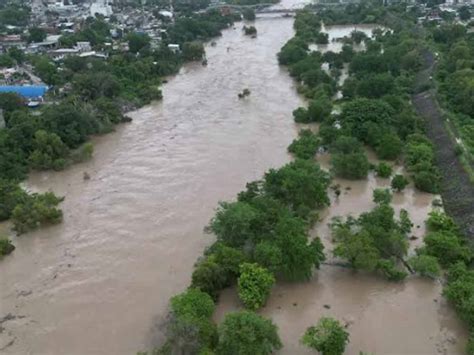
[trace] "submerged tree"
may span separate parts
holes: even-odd
[[[344,327],[335,319],[328,317],[324,317],[319,320],[318,325],[309,327],[301,339],[301,342],[305,345],[313,349],[318,351],[323,355],[342,355],[349,340],[349,333],[345,331]]]

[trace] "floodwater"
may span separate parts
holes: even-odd
[[[372,354],[464,354],[467,336],[466,330],[441,295],[442,287],[439,281],[433,281],[416,277],[409,277],[405,282],[397,283],[387,281],[380,277],[362,272],[357,272],[338,266],[332,254],[333,247],[329,225],[333,217],[351,215],[356,218],[362,212],[371,210],[375,205],[372,201],[372,191],[376,188],[389,188],[390,180],[379,178],[370,173],[368,180],[354,181],[334,178],[333,183],[341,186],[341,195],[337,198],[332,192],[331,197],[331,206],[321,212],[319,221],[311,232],[311,236],[320,236],[324,245],[328,265],[324,265],[315,273],[310,281],[305,283],[279,283],[273,288],[269,301],[259,313],[271,318],[277,324],[284,347],[279,353],[284,354],[310,354],[315,353],[300,344],[299,340],[308,327],[315,324],[321,316],[331,316],[339,320],[348,327],[350,338],[346,354],[357,354],[361,351]],[[420,245],[425,231],[424,221],[432,207],[433,195],[418,192],[410,185],[401,193],[395,193],[392,202],[396,215],[403,209],[407,210],[414,225],[411,236],[409,253],[414,253],[414,248]],[[233,287],[223,292],[215,317],[216,321],[221,321],[226,312],[243,308]],[[317,158],[323,168],[329,168],[329,155],[323,155]],[[394,166],[394,172],[403,173],[403,168]],[[369,154],[369,161],[376,162],[373,154]]]
[[[216,44],[207,48],[208,66],[204,67],[199,63],[186,66],[164,86],[164,100],[132,113],[133,122],[119,127],[116,132],[94,139],[96,151],[93,159],[64,171],[33,174],[26,184],[30,189],[40,191],[52,190],[66,198],[61,206],[65,214],[64,223],[14,238],[17,250],[0,262],[0,352],[7,354],[132,354],[157,342],[161,335],[157,327],[166,315],[169,298],[189,285],[193,264],[213,238],[203,233],[203,228],[210,219],[219,200],[233,199],[248,181],[260,178],[268,168],[281,166],[290,160],[285,150],[296,134],[297,128],[292,121],[291,111],[303,103],[286,71],[277,65],[276,52],[293,34],[291,18],[266,18],[257,20],[258,37],[254,39],[243,36],[240,23],[235,29],[226,30]],[[272,317],[279,327],[285,346],[282,353],[305,353],[297,341],[306,327],[316,322],[320,315],[329,314],[350,323],[351,340],[348,353],[356,353],[360,350],[397,354],[461,353],[466,336],[462,326],[440,297],[440,284],[413,278],[401,284],[389,283],[369,275],[355,274],[345,269],[325,265],[309,283],[278,284],[262,314]],[[387,185],[388,181],[371,177],[368,181],[358,182],[339,181],[344,192],[323,215],[314,232],[320,235],[330,250],[330,241],[326,225],[334,215],[360,212],[371,208],[371,192],[374,186]],[[413,221],[421,227],[413,233],[421,237],[423,225],[432,197],[408,189],[395,199],[395,207],[408,209]],[[221,320],[224,311],[240,307],[234,291],[230,288],[223,296],[216,317]],[[237,93],[248,87],[252,94],[244,100],[237,99]],[[91,176],[91,180],[83,181],[84,171]]]

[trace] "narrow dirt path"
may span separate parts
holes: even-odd
[[[442,176],[441,193],[446,211],[452,216],[460,226],[470,241],[474,246],[474,186],[471,182],[468,175],[455,153],[455,143],[451,138],[445,126],[445,121],[439,107],[434,92],[428,89],[413,95],[412,99],[415,108],[419,115],[424,118],[426,125],[426,133],[434,145],[437,163],[439,167]],[[425,70],[421,71],[416,78],[416,87],[419,89],[424,87],[428,88],[429,81],[434,69],[435,63],[434,54],[428,51],[424,55],[426,67]]]

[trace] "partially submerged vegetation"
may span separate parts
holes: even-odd
[[[389,179],[393,175],[392,163],[381,162],[374,167],[368,161],[365,149],[372,149],[380,159],[404,164],[411,179],[399,174],[390,179],[392,190],[398,194],[412,181],[418,190],[434,193],[440,190],[440,176],[436,164],[433,145],[425,135],[422,122],[415,112],[410,101],[416,74],[423,66],[421,50],[423,43],[411,26],[395,26],[395,30],[377,29],[372,37],[353,32],[340,53],[308,51],[310,44],[327,42],[327,35],[321,32],[321,19],[328,23],[357,23],[394,21],[385,8],[350,5],[351,11],[329,10],[316,14],[304,11],[297,15],[295,25],[296,35],[282,49],[278,56],[280,63],[286,66],[299,85],[298,90],[309,99],[309,107],[294,110],[295,122],[319,122],[318,134],[308,129],[302,131],[288,149],[297,159],[279,169],[269,170],[261,181],[249,183],[246,190],[239,194],[236,202],[222,202],[208,228],[218,239],[198,262],[192,277],[191,289],[200,289],[217,301],[222,288],[238,284],[238,292],[244,306],[252,311],[263,306],[271,291],[271,284],[282,279],[296,281],[309,280],[313,272],[325,258],[320,238],[308,239],[308,230],[317,220],[317,210],[329,205],[328,190],[332,176],[321,169],[314,159],[318,151],[329,151],[331,155],[331,174],[345,179],[365,179],[373,167],[378,177]],[[444,293],[472,329],[473,270],[468,269],[474,255],[453,220],[441,211],[432,212],[427,221],[428,231],[423,244],[413,255],[409,253],[409,235],[413,226],[407,211],[401,210],[397,218],[391,205],[392,193],[389,189],[376,189],[373,194],[374,208],[358,217],[336,218],[332,224],[335,257],[345,260],[354,269],[376,272],[389,280],[400,281],[412,274],[433,278],[443,277],[448,269],[446,288]],[[222,326],[240,330],[240,319],[249,318],[249,324],[266,322],[267,338],[259,343],[268,345],[265,350],[255,345],[254,338],[242,340],[247,331],[230,341],[230,333],[219,331],[219,339],[211,350],[217,353],[270,353],[282,347],[275,326],[250,311],[226,316]],[[342,354],[350,336],[339,322],[330,318],[323,318],[316,326],[308,328],[301,341],[306,345],[324,354]],[[395,7],[394,12],[404,23],[412,23],[412,16]],[[338,81],[345,63],[349,69],[349,77],[341,86]],[[342,98],[337,103],[341,110],[332,111],[332,103],[338,90],[342,90]],[[363,44],[365,49],[356,53],[349,43]],[[321,68],[324,63],[329,64],[329,72]],[[334,190],[337,197],[341,193],[336,184]]]
[[[88,140],[92,135],[108,133],[119,123],[131,121],[123,113],[162,98],[160,87],[163,77],[176,73],[184,62],[203,59],[204,53],[202,41],[220,35],[220,31],[240,18],[239,14],[223,15],[217,11],[209,11],[202,14],[190,14],[178,17],[175,22],[168,25],[166,38],[158,48],[152,48],[147,35],[132,32],[123,34],[129,47],[128,51],[109,50],[107,59],[72,56],[65,58],[61,65],[42,55],[26,55],[15,47],[1,56],[0,66],[29,63],[34,71],[50,88],[49,98],[53,103],[33,113],[27,109],[22,99],[14,93],[0,93],[0,108],[4,110],[5,128],[0,129],[0,195],[8,202],[1,206],[0,221],[13,217],[14,228],[19,233],[24,233],[41,225],[59,223],[63,215],[56,205],[62,200],[51,193],[30,195],[19,187],[18,182],[26,178],[29,170],[61,170],[72,164],[89,159],[93,153],[93,146]],[[73,34],[63,35],[60,39],[60,46],[73,46],[78,41],[89,41],[94,49],[103,51],[106,42],[110,40],[110,26],[101,16],[86,19],[82,30]],[[24,7],[0,10],[0,17],[12,11],[23,17]],[[173,50],[167,46],[171,43],[178,45],[181,50]]]

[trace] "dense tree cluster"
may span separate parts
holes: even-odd
[[[329,204],[327,191],[330,181],[329,175],[312,161],[299,159],[278,169],[270,169],[261,181],[247,183],[247,189],[238,194],[238,199],[234,202],[221,202],[219,207],[206,230],[215,234],[217,240],[196,264],[191,279],[191,290],[198,290],[208,296],[210,300],[217,300],[222,289],[237,283],[238,294],[244,305],[251,310],[255,310],[263,306],[270,294],[271,287],[277,279],[284,279],[293,281],[310,279],[314,269],[319,267],[324,258],[323,246],[319,238],[309,238],[308,231],[312,221],[313,211]],[[219,338],[217,346],[210,339],[214,339],[205,333],[202,340],[199,326],[195,325],[195,337],[188,340],[178,340],[174,326],[169,326],[169,338],[164,347],[173,347],[180,343],[196,345],[201,343],[199,349],[209,348],[219,354],[268,354],[282,347],[276,331],[276,327],[269,321],[253,313],[241,312],[228,315],[219,328]],[[204,324],[208,330],[207,320]]]
[[[474,51],[474,38],[473,34],[466,30],[466,27],[458,24],[447,24],[432,30],[432,35],[437,47],[438,51],[441,55],[440,60],[436,68],[436,78],[439,82],[439,87],[443,105],[451,111],[450,120],[455,126],[470,154],[474,154],[474,108],[473,104],[474,100],[473,94],[474,84],[474,63],[473,59]]]
[[[361,214],[357,219],[349,217],[344,221],[339,218],[335,219],[332,225],[333,238],[336,244],[334,255],[348,261],[353,268],[371,271],[378,271],[391,280],[401,280],[407,275],[399,266],[399,262],[406,256],[408,248],[408,240],[407,236],[412,226],[411,222],[406,211],[402,209],[398,221],[394,217],[395,213],[390,204],[391,196],[388,190],[374,190],[374,201],[378,204],[372,211]]]
[[[308,129],[304,129],[299,132],[299,138],[296,139],[289,145],[288,150],[291,153],[297,158],[304,159],[313,159],[316,154],[317,150],[320,145],[320,140],[317,135]]]
[[[11,253],[15,248],[15,247],[7,237],[0,237],[0,258]]]
[[[244,263],[240,265],[240,275],[238,281],[238,289],[239,297],[247,308],[251,310],[256,310],[264,306],[270,294],[271,288],[275,282],[275,278],[271,272],[255,263]]]

